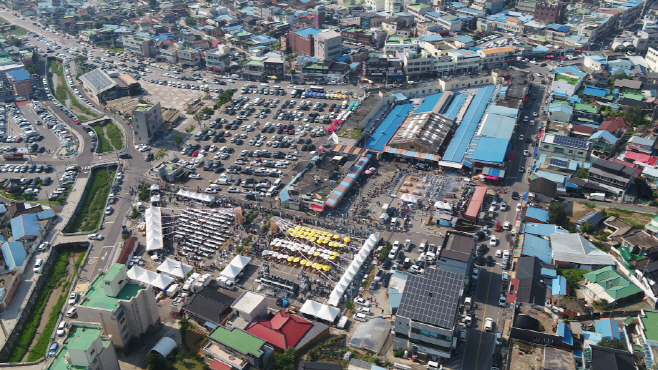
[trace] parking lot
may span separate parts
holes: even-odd
[[[344,112],[350,102],[348,94],[327,91],[326,96],[332,98],[306,97],[302,89],[277,87],[273,84],[244,83],[238,86],[232,102],[219,109],[211,116],[206,116],[190,135],[193,140],[185,144],[174,160],[191,171],[187,187],[196,191],[215,194],[224,193],[253,193],[261,198],[267,196],[267,190],[276,179],[288,177],[298,164],[313,157],[320,148],[320,142],[327,134],[326,128]],[[210,182],[218,182],[218,174],[224,172],[231,174],[229,181],[210,187]]]

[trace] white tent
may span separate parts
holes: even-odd
[[[299,311],[304,314],[309,315],[328,322],[334,322],[339,315],[341,311],[337,308],[331,307],[309,299],[305,301],[305,302]]]
[[[452,204],[448,203],[449,202],[436,201],[434,205],[435,210],[444,211],[452,211],[453,207]]]
[[[138,266],[134,266],[133,268],[127,271],[127,276],[132,280],[136,281],[140,283],[151,285],[158,288],[162,290],[166,288],[170,284],[175,280],[168,276],[164,275],[142,268]]]
[[[151,207],[146,210],[145,216],[146,224],[146,247],[147,251],[158,250],[163,249],[161,209],[160,207]]]
[[[400,198],[402,201],[412,203],[416,203],[418,202],[418,198],[416,196],[409,194],[403,194]]]
[[[220,274],[220,276],[223,276],[234,281],[235,281],[237,277],[242,270],[242,269],[237,266],[236,266],[229,264],[224,269]]]
[[[180,189],[176,195],[180,196],[200,201],[207,202],[212,202],[214,199],[214,197],[206,194],[198,193]]]
[[[191,265],[188,265],[178,261],[167,258],[157,269],[158,272],[161,272],[175,277],[184,279],[187,275],[193,268]]]
[[[242,269],[250,264],[251,260],[251,258],[239,255],[238,255],[231,261],[230,265],[236,266]]]
[[[365,261],[366,257],[370,254],[380,238],[380,233],[374,233],[368,238],[362,246],[359,252],[345,272],[330,294],[329,298],[327,302],[329,305],[338,306],[341,298],[349,286],[349,285],[360,269]]]

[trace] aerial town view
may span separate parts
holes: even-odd
[[[648,0],[250,0],[0,0],[0,369],[57,370],[658,370],[658,4]]]

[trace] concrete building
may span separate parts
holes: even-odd
[[[161,107],[159,102],[156,104],[140,104],[135,107],[132,112],[132,124],[135,137],[135,142],[139,144],[148,144],[162,124],[163,122]]]
[[[428,360],[451,359],[455,335],[459,306],[464,287],[464,273],[458,273],[441,269],[428,269],[424,276],[409,276],[395,317],[393,346],[394,350],[408,350],[415,349],[418,353],[426,355]]]
[[[560,157],[566,159],[586,162],[590,156],[592,148],[590,144],[587,140],[560,135],[550,134],[546,134],[542,139],[542,141],[539,147],[538,155],[544,154],[548,157]]]
[[[100,323],[105,333],[112,337],[113,343],[116,347],[124,348],[129,345],[131,341],[140,341],[141,337],[151,331],[155,325],[159,323],[160,318],[154,293],[151,288],[146,288],[129,282],[125,265],[115,263],[106,274],[98,276],[91,284],[90,288],[84,295],[81,302],[77,306],[78,320],[84,322]]]
[[[577,93],[578,90],[582,87],[583,81],[585,74],[569,71],[555,73],[554,79],[552,85],[552,91],[558,93],[563,94],[570,97]],[[568,121],[559,121],[562,122],[570,122]]]
[[[556,23],[563,24],[566,20],[566,3],[559,1],[551,2],[547,2],[543,1],[541,2],[537,2],[535,6],[534,16],[534,20],[546,23]]]
[[[480,71],[481,65],[481,57],[476,51],[468,50],[461,49],[459,50],[449,51],[447,54],[452,57],[455,67],[454,74],[467,73],[477,72]]]
[[[428,12],[424,17],[424,21],[430,21],[442,26],[451,32],[457,32],[461,31],[462,25],[462,21],[459,17],[446,13]]]
[[[132,54],[137,56],[148,57],[153,57],[155,53],[154,43],[153,40],[145,37],[131,36],[133,37],[123,37],[123,43],[124,49],[128,54]]]
[[[229,48],[223,45],[219,45],[216,50],[210,50],[205,53],[206,65],[209,70],[217,72],[223,72],[230,64],[230,57]]]
[[[229,330],[221,325],[208,335],[209,341],[203,348],[206,362],[211,365],[217,361],[220,366],[223,364],[231,367],[232,369],[243,370],[251,366],[260,370],[265,370],[270,368],[273,364],[275,350],[266,341],[255,336],[240,329],[234,328]]]
[[[314,40],[314,49],[315,57],[324,60],[334,60],[342,55],[341,47],[342,45],[342,37],[340,33],[332,30],[328,30],[315,35]]]
[[[263,69],[264,73],[267,78],[271,78],[272,75],[278,78],[276,79],[283,80],[285,77],[285,60],[280,58],[274,57],[269,57],[263,61]]]
[[[634,182],[634,179],[637,173],[635,169],[620,163],[603,159],[597,159],[592,165],[588,173],[588,182],[594,183],[607,189],[612,193],[619,195],[623,195]]]
[[[657,73],[658,71],[658,50],[652,47],[649,47],[646,54],[645,59],[646,62],[651,72]]]
[[[69,332],[61,348],[48,368],[50,370],[69,369],[108,370],[119,370],[120,368],[111,337],[103,335],[102,328],[94,324],[90,324],[74,323]]]
[[[99,68],[97,68],[81,76],[80,79],[84,88],[88,91],[90,95],[102,104],[104,104],[109,100],[110,91],[116,88],[117,84],[106,72]]]
[[[195,49],[189,48],[179,49],[177,51],[178,62],[186,66],[196,67],[200,65],[203,59],[199,51]]]
[[[8,80],[11,85],[13,94],[17,96],[28,98],[33,91],[31,77],[30,79],[30,74],[27,70],[23,69],[19,69],[7,73]]]
[[[294,54],[305,56],[314,56],[314,38],[317,34],[321,33],[321,30],[314,28],[304,28],[290,32],[288,39],[289,44]]]
[[[483,70],[500,69],[506,69],[508,64],[514,61],[516,61],[515,50],[513,47],[501,47],[497,48],[482,49],[477,51],[481,58],[481,67]]]

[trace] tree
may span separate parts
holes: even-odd
[[[580,225],[580,227],[581,231],[589,234],[590,233],[594,230],[594,225],[589,221],[587,221]]]
[[[613,349],[626,350],[624,343],[617,339],[613,339],[609,337],[605,337],[596,345],[603,347],[611,348]]]
[[[288,347],[283,353],[275,355],[273,370],[295,370],[295,363],[297,352],[293,347]]]
[[[185,18],[185,22],[187,26],[193,27],[197,25],[197,21],[194,17],[188,16],[189,17]]]
[[[168,149],[164,148],[160,148],[156,154],[155,157],[156,160],[160,160],[167,156],[168,154]]]
[[[26,63],[25,68],[30,74],[34,75],[38,75],[39,73],[39,69],[38,65],[34,64],[27,64]]]
[[[200,112],[200,113],[195,114],[193,117],[194,120],[197,121],[198,124],[203,120],[204,114]]]
[[[583,167],[579,167],[581,168],[578,168],[574,175],[575,177],[579,178],[583,178],[583,179],[588,177],[588,170]]]
[[[623,115],[626,120],[634,127],[643,126],[649,124],[650,122],[645,116],[644,112],[642,110],[639,106],[630,106],[624,111]]]
[[[11,41],[11,42],[15,47],[19,47],[22,45],[23,41],[17,38],[13,38]]]
[[[550,205],[548,209],[549,213],[549,219],[548,223],[553,224],[564,227],[567,227],[569,221],[564,207],[561,202],[555,202]]]
[[[192,125],[188,127],[185,130],[185,132],[190,133],[193,131],[195,131],[193,130],[197,127],[194,125]]]
[[[284,53],[287,55],[292,55],[293,51],[291,47],[289,46],[288,45],[285,49]]]
[[[173,138],[176,146],[177,147],[183,143],[184,142],[184,138],[181,135],[175,134]]]
[[[205,107],[201,112],[202,113],[205,115],[210,115],[214,114],[214,110],[213,109],[209,107]]]
[[[469,24],[469,29],[471,30],[475,30],[477,29],[477,25],[478,19],[477,17],[472,17]]]
[[[153,353],[148,355],[146,361],[148,370],[169,370],[173,369],[173,364],[158,354]]]

